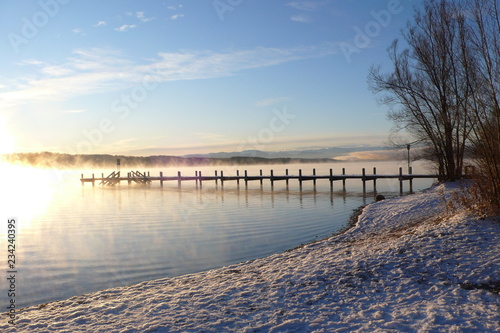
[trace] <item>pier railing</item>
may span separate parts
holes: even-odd
[[[367,174],[365,168],[363,168],[361,174],[353,175],[347,175],[344,167],[341,174],[334,174],[331,168],[328,175],[316,175],[316,169],[312,169],[312,174],[305,176],[300,168],[297,175],[291,175],[287,168],[284,175],[275,175],[272,169],[269,175],[264,175],[261,169],[258,175],[249,175],[246,169],[242,175],[237,169],[236,175],[225,176],[222,170],[219,174],[216,170],[213,176],[202,175],[202,171],[195,171],[195,176],[183,176],[179,170],[176,176],[164,176],[162,171],[158,176],[151,176],[149,172],[132,171],[128,172],[126,177],[120,177],[120,171],[112,173],[108,176],[95,177],[94,173],[91,178],[85,178],[82,173],[80,180],[82,184],[90,183],[94,186],[97,181],[100,185],[111,186],[122,183],[120,181],[127,181],[130,186],[131,182],[142,184],[148,184],[154,181],[159,181],[162,187],[164,182],[173,181],[177,181],[179,187],[185,181],[195,181],[197,185],[202,186],[203,182],[214,181],[216,185],[220,182],[222,187],[226,181],[236,181],[238,185],[243,181],[246,187],[250,181],[259,181],[261,186],[265,180],[270,182],[272,188],[277,181],[284,181],[288,187],[290,180],[297,180],[301,188],[304,181],[312,181],[315,188],[317,180],[328,180],[332,190],[334,182],[341,181],[344,192],[346,189],[346,180],[357,179],[362,181],[363,187],[363,193],[366,193],[366,182],[373,181],[373,191],[377,192],[377,180],[382,179],[395,179],[399,180],[400,193],[403,193],[403,182],[408,180],[410,192],[413,192],[413,179],[419,179],[426,178],[428,179],[439,178],[439,175],[431,174],[413,174],[410,166],[408,174],[403,174],[403,168],[399,168],[399,173],[391,175],[378,175],[375,167],[372,174]]]

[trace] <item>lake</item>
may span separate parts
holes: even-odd
[[[275,182],[273,189],[268,181],[237,185],[235,181],[225,182],[223,187],[212,182],[204,182],[201,188],[193,181],[185,182],[179,188],[176,181],[166,182],[162,188],[158,182],[148,185],[126,184],[105,187],[86,183],[83,187],[79,180],[82,173],[87,177],[109,174],[112,170],[99,170],[90,168],[79,170],[46,170],[5,165],[1,168],[4,179],[0,192],[2,205],[0,211],[4,224],[0,231],[0,249],[7,260],[7,220],[12,217],[16,218],[16,304],[18,308],[49,302],[117,286],[125,286],[148,280],[197,272],[270,255],[331,235],[345,227],[353,210],[360,206],[375,201],[371,182],[367,182],[367,193],[363,196],[361,180],[348,180],[345,193],[341,181],[335,182],[332,192],[328,180],[318,180],[315,188],[310,180],[300,188],[297,180],[290,180],[288,188],[284,181]],[[215,170],[223,170],[226,177],[248,169],[248,175],[258,175],[261,168],[266,176],[272,168],[275,175],[284,175],[287,168],[292,175],[302,169],[303,175],[311,175],[314,167],[317,175],[328,175],[331,167],[337,175],[346,167],[346,174],[361,174],[361,168],[366,167],[368,175],[377,166],[377,174],[397,174],[400,166],[405,167],[403,162],[365,162],[361,163],[343,163],[290,165],[181,167],[141,170],[157,176],[161,170],[165,176],[175,176],[179,170],[184,175],[194,175],[198,169],[205,175],[213,175]],[[388,197],[400,195],[398,180],[377,180],[377,191]],[[1,278],[0,304],[8,304],[6,279]],[[435,179],[414,180],[414,191],[429,187]],[[431,173],[420,163],[414,163],[414,173]],[[122,173],[133,170],[122,165]],[[5,264],[2,270],[6,276],[9,268]]]

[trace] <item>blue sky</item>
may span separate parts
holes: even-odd
[[[388,65],[386,49],[411,17],[416,1],[404,0],[363,1],[359,0],[282,1],[260,0],[157,1],[109,0],[5,0],[0,3],[0,33],[2,48],[0,58],[0,152],[48,151],[74,153],[101,153],[137,155],[202,153],[250,149],[271,150],[354,145],[381,145],[386,139],[392,124],[386,119],[387,106],[378,105],[367,84],[368,71],[372,64]]]

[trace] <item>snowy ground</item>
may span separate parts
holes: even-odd
[[[15,326],[9,325],[7,316],[1,315],[0,331],[7,332],[325,332],[500,332],[500,223],[489,220],[480,220],[464,215],[444,216],[441,191],[450,191],[450,186],[441,185],[436,188],[414,195],[387,200],[368,206],[360,217],[358,224],[343,234],[280,254],[224,268],[173,278],[150,281],[129,287],[111,289],[25,309],[19,312]]]

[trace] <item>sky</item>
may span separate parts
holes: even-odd
[[[0,9],[0,153],[46,151],[77,154],[178,155],[255,149],[269,151],[355,145],[381,145],[386,142],[392,125],[386,116],[389,107],[378,103],[367,82],[370,65],[380,65],[390,70],[386,50],[413,16],[416,0],[322,0],[316,1],[272,0],[31,0],[2,0]]]

